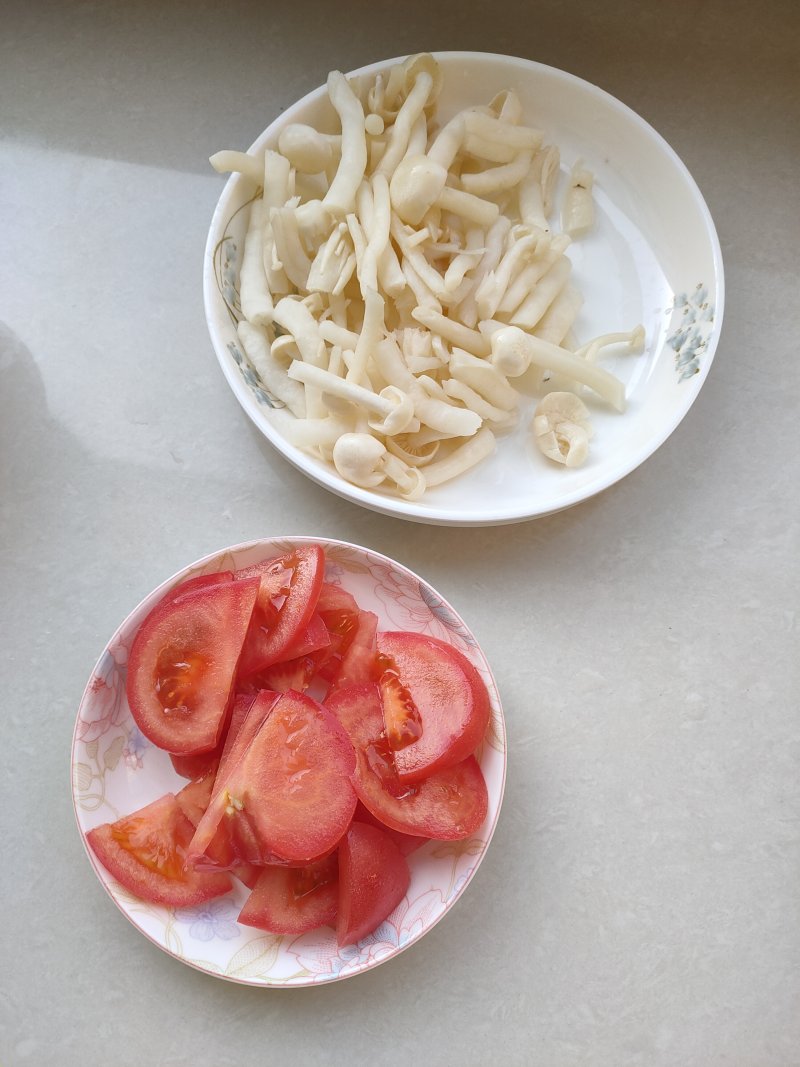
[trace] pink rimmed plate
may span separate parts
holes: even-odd
[[[411,884],[405,898],[377,930],[357,944],[338,950],[333,930],[326,928],[301,936],[277,936],[239,925],[236,919],[249,891],[241,884],[224,897],[187,910],[143,903],[118,884],[87,847],[87,854],[99,880],[121,911],[146,937],[176,959],[209,974],[254,986],[293,987],[325,983],[362,973],[394,957],[421,938],[448,911],[465,890],[485,854],[499,815],[505,779],[506,749],[502,708],[491,670],[473,635],[458,614],[426,581],[398,563],[374,551],[343,542],[318,538],[288,537],[249,542],[209,555],[180,571],[147,596],[119,627],[102,653],[81,700],[72,745],[72,793],[77,822],[82,835],[97,825],[113,821],[186,784],[174,771],[167,754],[154,747],[139,733],[126,702],[125,683],[128,654],[138,626],[157,601],[177,582],[196,575],[244,567],[304,544],[320,544],[326,552],[326,580],[339,584],[352,593],[361,607],[376,612],[382,629],[404,629],[432,635],[452,643],[471,660],[488,686],[492,714],[487,734],[477,754],[488,788],[489,804],[486,822],[476,834],[460,842],[429,842],[409,857]]]

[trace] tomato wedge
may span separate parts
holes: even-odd
[[[280,579],[282,583],[274,596],[285,596],[275,615],[276,606],[260,585],[259,598],[245,641],[239,668],[240,677],[245,678],[295,654],[294,649],[301,639],[315,612],[324,575],[324,552],[320,546],[307,546],[262,565],[266,570],[268,591],[272,591]],[[289,571],[288,586],[283,576],[285,571]],[[246,581],[252,580],[252,576],[242,579]],[[275,574],[279,575],[271,585]]]
[[[254,699],[243,695],[235,700],[228,734],[214,783],[210,801],[205,812],[197,825],[188,853],[189,861],[198,868],[219,866],[221,859],[224,866],[232,866],[237,862],[238,856],[230,834],[229,803],[225,787],[278,699],[278,694],[263,690]]]
[[[290,691],[280,697],[224,786],[225,812],[232,838],[238,846],[240,857],[249,862],[265,864],[269,862],[306,863],[321,857],[334,848],[346,830],[357,800],[349,779],[356,765],[353,748],[345,732],[327,710],[306,696]]]
[[[377,632],[378,618],[373,612],[361,611],[357,617],[354,629],[350,637],[347,649],[343,656],[341,663],[331,683],[331,692],[354,685],[374,681],[377,676],[376,654],[378,649],[377,640]]]
[[[337,942],[340,947],[354,943],[372,932],[390,914],[403,898],[410,884],[410,874],[407,862],[394,844],[384,832],[376,827],[354,821],[339,847],[339,896],[337,922]]]
[[[223,757],[210,804],[194,835],[189,852],[190,860],[202,863],[212,842],[221,837],[229,841],[239,861],[257,864],[305,865],[330,853],[344,833],[352,817],[357,800],[349,779],[356,763],[352,745],[336,719],[327,710],[306,696],[290,691],[275,701],[275,693],[262,693],[256,699],[227,759]]]
[[[472,755],[455,766],[432,774],[419,782],[405,783],[399,779],[394,762],[395,755],[386,740],[380,696],[377,685],[354,686],[327,698],[326,704],[348,733],[356,750],[357,767],[352,781],[358,797],[369,811],[383,824],[404,834],[436,839],[455,840],[466,838],[477,830],[485,819],[488,807],[488,793],[480,767]]]
[[[451,646],[429,636],[411,632],[385,632],[378,636],[379,662],[384,670],[381,681],[387,732],[399,778],[406,783],[418,781],[436,771],[455,766],[474,752],[484,735],[489,721],[490,705],[488,692],[476,669],[463,655]]]
[[[162,601],[141,625],[131,648],[127,678],[127,696],[132,715],[142,733],[152,742],[168,752],[183,755],[209,751],[218,743],[225,725],[234,678],[256,598],[258,582],[254,579],[207,585],[171,601]]]
[[[241,923],[274,933],[299,935],[323,925],[333,925],[336,920],[339,890],[338,885],[338,864],[336,854],[302,868],[267,867],[261,873],[239,916]]]
[[[167,794],[151,804],[111,824],[105,823],[86,834],[88,842],[102,864],[126,889],[140,898],[153,903],[179,907],[189,907],[224,894],[231,888],[230,878],[224,873],[199,872],[185,866],[185,853],[193,832],[192,824],[182,811],[175,796]]]
[[[392,829],[378,819],[365,807],[359,799],[354,815],[354,822],[364,823],[378,827],[390,838],[403,856],[408,856],[425,844],[428,839],[419,836],[403,833]]]

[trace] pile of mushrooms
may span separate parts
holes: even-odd
[[[410,500],[477,465],[495,450],[496,437],[516,426],[523,395],[514,383],[535,376],[544,393],[532,422],[533,436],[545,456],[570,467],[586,460],[591,429],[586,399],[624,411],[625,385],[596,362],[608,346],[641,349],[644,329],[602,336],[579,348],[570,332],[583,300],[572,282],[568,245],[592,225],[591,173],[578,161],[573,167],[561,211],[562,232],[551,227],[561,157],[539,130],[523,124],[519,98],[511,91],[502,92],[486,105],[466,108],[437,126],[436,105],[443,77],[432,55],[415,55],[366,84],[333,71],[326,86],[338,133],[325,133],[303,124],[289,124],[262,157],[229,150],[210,158],[218,171],[237,171],[252,181],[254,192],[240,266],[238,335],[245,355],[276,404],[281,429],[293,444],[333,464],[341,477],[365,490],[384,489]]]

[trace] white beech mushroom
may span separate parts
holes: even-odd
[[[322,392],[338,397],[366,410],[379,418],[369,420],[369,425],[383,434],[390,435],[419,429],[419,422],[414,416],[414,407],[411,398],[396,387],[388,386],[377,394],[366,388],[341,378],[329,372],[302,362],[294,361],[289,367],[288,376],[307,385],[314,386]]]
[[[324,134],[307,125],[296,123],[284,128],[279,137],[278,147],[280,152],[298,172],[310,174],[324,172],[341,154],[341,136]]]
[[[347,434],[374,442],[366,447],[400,465],[402,488],[385,472],[377,483],[411,498],[475,465],[496,446],[494,435],[514,425],[523,396],[510,382],[533,365],[566,382],[561,389],[588,387],[622,411],[624,385],[594,362],[608,344],[641,347],[643,330],[599,336],[580,347],[571,330],[581,302],[565,252],[571,237],[552,233],[548,221],[560,164],[558,147],[543,144],[542,132],[524,125],[520,100],[511,90],[458,113],[437,130],[435,107],[443,75],[432,55],[412,56],[369,82],[331,72],[327,92],[340,121],[340,132],[325,133],[297,122],[283,129],[276,150],[257,154],[224,152],[212,158],[214,167],[238,171],[255,185],[240,268],[241,344],[267,389],[289,408],[273,412],[288,440],[330,462],[338,440]],[[552,437],[571,466],[581,454],[581,422],[563,417],[568,433]],[[579,206],[587,183],[577,164],[570,178]],[[575,230],[575,212],[564,202],[563,229]],[[420,481],[401,471],[421,466],[431,475]]]
[[[550,370],[588,386],[620,412],[625,410],[625,392],[623,383],[608,372],[567,350],[529,334],[514,325],[495,332],[491,339],[492,363],[499,368],[509,365],[525,367],[520,374],[533,363],[544,370]]]
[[[587,459],[592,429],[589,412],[584,403],[574,393],[557,391],[547,394],[537,405],[532,423],[533,433],[538,446],[544,455],[569,467],[579,466]]]
[[[420,470],[407,464],[397,456],[389,452],[383,443],[371,435],[362,433],[346,433],[339,438],[333,447],[333,462],[338,473],[346,480],[363,488],[375,488],[388,479],[393,482],[401,496],[414,500],[423,495],[426,485],[426,479]]]

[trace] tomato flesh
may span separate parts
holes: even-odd
[[[127,676],[127,696],[132,715],[142,733],[155,744],[171,753],[186,755],[213,750],[225,727],[236,669],[252,613],[258,586],[256,580],[213,584],[159,605],[143,622],[132,645]]]
[[[378,618],[373,612],[361,611],[356,618],[355,627],[349,637],[349,642],[338,669],[331,683],[331,693],[350,686],[374,681],[377,676],[378,669],[376,658],[378,649],[377,638]]]
[[[455,766],[436,772],[419,782],[407,783],[399,778],[394,762],[397,754],[391,749],[385,736],[381,701],[377,685],[353,686],[328,698],[327,705],[349,734],[356,751],[357,763],[353,784],[359,799],[380,822],[402,833],[434,839],[455,840],[466,838],[477,830],[484,821],[488,808],[488,796],[485,781],[477,762],[472,755]]]
[[[230,878],[224,873],[197,872],[185,865],[186,850],[194,830],[173,794],[168,794],[148,806],[111,824],[104,824],[88,832],[87,840],[100,861],[113,876],[127,889],[143,900],[168,906],[189,907],[224,894],[231,888]]]
[[[405,782],[419,781],[436,771],[453,767],[472,754],[484,736],[490,717],[490,704],[487,690],[474,666],[454,648],[426,635],[403,632],[389,632],[378,635],[379,661],[387,667],[383,677],[397,675],[402,696],[393,702],[384,698],[384,712],[389,709],[391,715],[386,717],[387,736],[394,750],[398,776]]]
[[[289,934],[298,935],[323,925],[333,925],[336,920],[339,890],[337,857],[333,855],[310,865],[298,868],[268,867],[262,871],[239,916],[239,922],[277,934]]]
[[[376,826],[387,834],[403,856],[408,856],[425,844],[428,839],[426,838],[397,831],[392,829],[378,819],[363,804],[359,799],[354,816],[354,821]]]
[[[305,864],[322,856],[335,847],[351,820],[357,799],[350,782],[356,759],[348,736],[329,712],[310,698],[291,691],[280,697],[223,787],[224,813],[241,858],[252,863],[284,862]]]
[[[254,698],[243,696],[236,699],[226,742],[215,779],[209,804],[197,826],[189,848],[189,860],[197,867],[224,865],[235,865],[239,857],[230,836],[228,822],[225,818],[228,803],[225,786],[278,699],[278,694],[263,690]]]
[[[302,637],[315,612],[324,573],[324,553],[320,546],[299,547],[292,553],[263,565],[291,571],[288,584],[280,586],[280,595],[285,597],[275,613],[275,604],[266,598],[262,589],[259,593],[260,600],[255,610],[245,641],[239,670],[242,679],[294,655],[294,648]]]
[[[407,862],[387,835],[375,826],[354,821],[339,847],[339,896],[337,922],[337,942],[340,947],[357,942],[375,930],[377,926],[387,918],[404,897],[410,882],[410,874]]]

